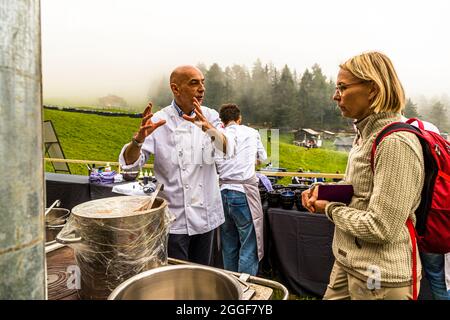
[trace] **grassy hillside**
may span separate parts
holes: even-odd
[[[112,117],[44,109],[44,119],[52,121],[67,159],[72,159],[106,161],[116,161],[123,145],[128,142],[139,125],[140,119],[125,117]],[[324,172],[329,173],[344,172],[348,154],[323,148],[317,149],[308,149],[292,145],[293,136],[289,134],[280,134],[280,166],[286,168],[290,171],[296,171],[300,168],[307,170]],[[77,174],[87,174],[86,166],[82,165],[70,164],[71,172]],[[46,171],[53,171],[51,164],[46,164]],[[289,183],[290,178],[283,178],[282,183]],[[331,142],[324,145],[332,149]]]
[[[336,151],[332,142],[328,141],[325,142],[323,148],[318,148],[310,149],[293,145],[292,143],[294,139],[292,134],[280,134],[279,157],[280,157],[279,166],[287,169],[287,171],[294,172],[298,171],[301,167],[305,171],[328,173],[335,173],[339,170],[339,173],[344,173],[348,157],[347,153]],[[287,177],[282,179],[278,182],[285,185],[291,183],[291,178]],[[269,156],[270,158],[270,147],[269,149]]]
[[[125,117],[112,117],[95,115],[44,109],[44,119],[52,121],[61,144],[66,158],[69,159],[90,160],[105,161],[116,161],[123,145],[128,142],[140,124],[140,119]],[[86,166],[82,165],[70,164],[72,173],[81,174],[87,174]],[[51,165],[47,163],[46,168],[47,171],[53,171]]]
[[[293,145],[291,136],[286,134],[287,135],[281,135],[279,151],[280,155],[280,167],[288,168],[288,171],[297,171],[300,167],[305,171],[316,171],[328,173],[334,173],[338,170],[341,174],[345,169],[347,158],[347,153],[332,150],[325,148],[319,148],[309,149]]]

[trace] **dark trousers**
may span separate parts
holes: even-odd
[[[168,257],[183,260],[205,265],[211,265],[212,260],[213,246],[213,242],[214,230],[211,231],[203,234],[201,234],[190,236],[186,234],[169,234],[168,249]]]

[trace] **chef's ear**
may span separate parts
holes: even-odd
[[[170,87],[172,91],[172,93],[176,96],[178,96],[180,94],[179,89],[177,84],[172,82],[171,84],[170,82]]]

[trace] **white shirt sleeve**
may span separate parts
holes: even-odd
[[[138,170],[145,165],[149,157],[150,153],[151,152],[147,149],[149,148],[145,149],[145,145],[149,137],[144,141],[144,145],[142,146],[139,158],[133,163],[127,165],[125,160],[124,157],[124,153],[129,144],[124,145],[120,153],[119,158],[119,163],[122,169],[125,170]]]
[[[150,154],[154,154],[155,147],[154,135],[152,134],[145,138],[144,142],[141,148],[139,158],[132,164],[126,164],[124,157],[124,153],[129,144],[124,145],[119,155],[119,163],[122,169],[127,170],[138,170],[145,165],[148,160]],[[152,122],[157,122],[162,119],[155,114],[152,118]]]

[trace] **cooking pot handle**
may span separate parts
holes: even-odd
[[[67,238],[61,235],[61,232],[59,232],[56,236],[55,241],[61,244],[68,245],[72,244],[79,243],[82,241],[82,238],[80,237]],[[69,235],[73,234],[74,233],[70,233]]]
[[[239,276],[235,275],[235,279],[243,286],[244,286],[243,291],[244,293],[250,289],[250,287],[246,282],[249,278],[250,275],[248,274],[242,273],[241,276]]]

